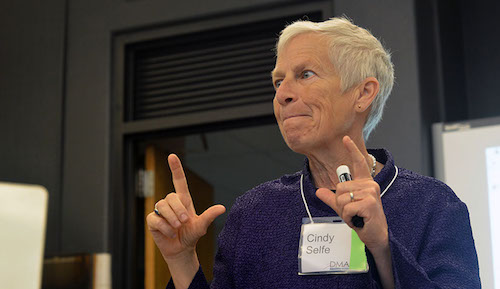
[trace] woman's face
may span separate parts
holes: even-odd
[[[317,150],[328,149],[335,141],[340,143],[343,136],[350,133],[355,119],[355,98],[353,93],[341,93],[340,79],[335,72],[328,54],[327,41],[323,36],[313,33],[297,35],[279,53],[273,73],[273,83],[276,90],[274,101],[274,112],[281,132],[288,146],[297,153],[308,154]]]

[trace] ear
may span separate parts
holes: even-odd
[[[380,87],[378,80],[374,77],[368,77],[358,86],[357,93],[357,98],[355,103],[357,112],[361,113],[367,110],[377,95],[379,91]]]

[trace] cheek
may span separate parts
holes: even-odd
[[[335,112],[336,104],[334,98],[336,97],[327,90],[323,89],[317,89],[315,90],[311,90],[309,95],[311,95],[309,102],[310,106],[318,111],[320,114],[321,119],[332,119]]]
[[[278,123],[279,123],[279,120],[280,108],[279,104],[275,97],[273,100],[273,109],[275,117]]]

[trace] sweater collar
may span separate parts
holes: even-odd
[[[392,156],[388,150],[384,149],[368,149],[368,152],[374,156],[378,162],[379,162],[385,165],[380,172],[376,175],[374,179],[379,185],[382,193],[391,182],[395,175],[396,171],[394,160]]]

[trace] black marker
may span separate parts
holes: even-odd
[[[349,168],[345,165],[342,165],[337,168],[337,173],[339,180],[339,182],[342,182],[351,181],[352,179]],[[364,226],[364,222],[363,218],[357,215],[353,216],[351,221],[355,227],[359,228],[363,228]]]

